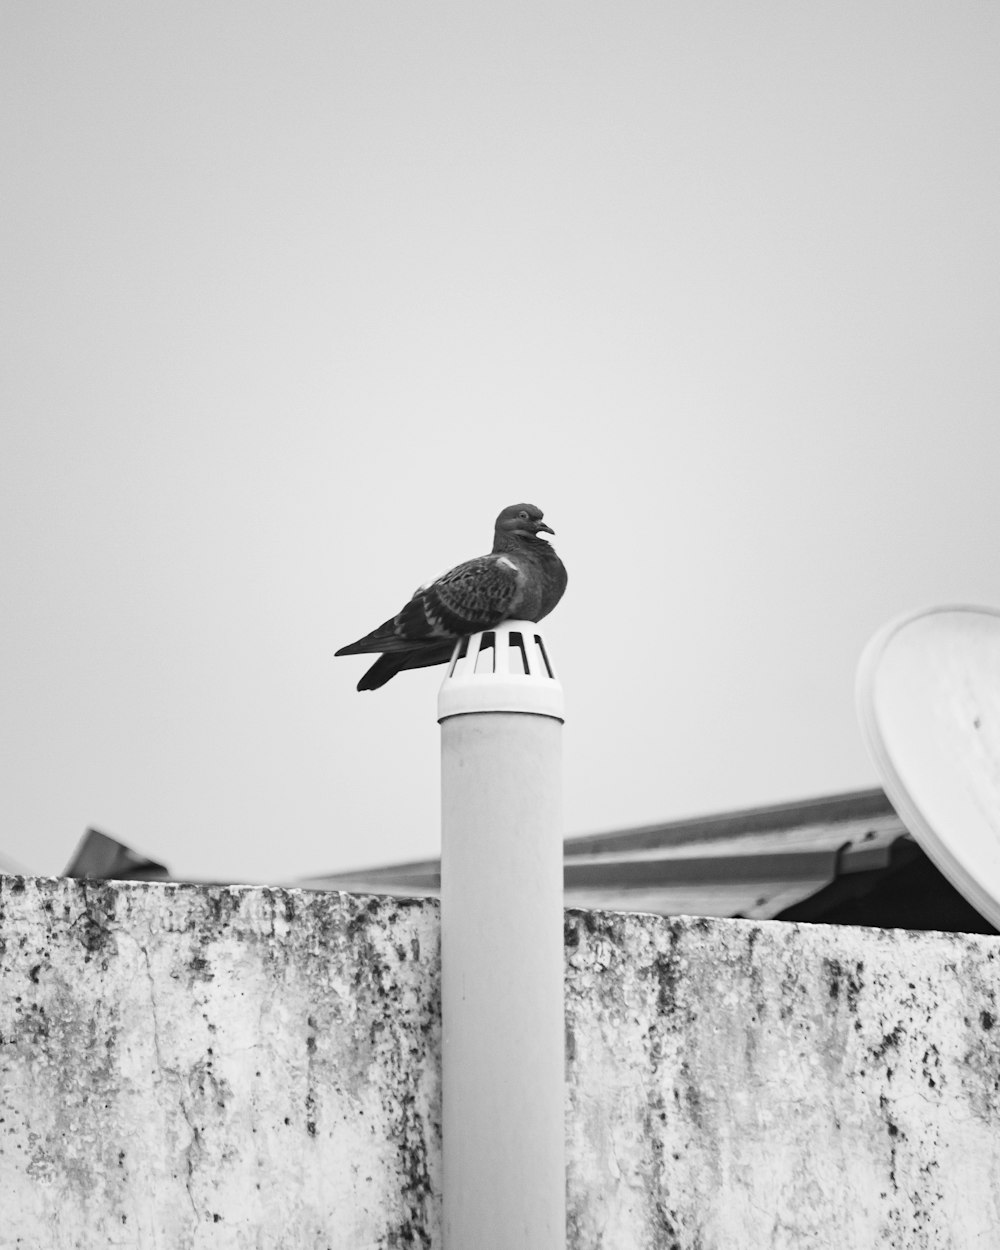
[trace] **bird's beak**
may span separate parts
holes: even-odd
[[[554,536],[555,532],[552,528],[542,521],[537,521],[534,525],[535,532],[545,532]]]

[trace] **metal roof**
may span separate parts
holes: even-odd
[[[932,866],[879,788],[566,839],[564,864],[565,898],[568,907],[651,912],[661,914],[781,919],[994,932]],[[434,897],[440,889],[440,862],[433,859],[311,878],[302,883],[312,888]],[[862,900],[878,896],[878,907],[865,909]]]
[[[564,844],[565,901],[568,907],[691,915],[799,920],[982,932],[995,932],[933,867],[879,788],[570,838]],[[440,860],[428,859],[284,882],[302,888],[415,897],[437,896],[440,888]],[[83,839],[65,875],[149,879],[170,877],[163,865],[141,857],[108,836],[91,829]]]

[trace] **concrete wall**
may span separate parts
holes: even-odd
[[[5,878],[0,896],[0,1037],[0,1247],[57,1250],[67,1247],[228,1247],[293,1248],[429,1246],[439,1218],[439,1045],[436,913],[432,908],[346,896],[260,889]]]
[[[608,1250],[650,1246],[705,1250],[992,1248],[1000,1243],[1000,939],[804,925],[700,920],[667,921],[606,913],[579,913],[568,938],[570,1202],[574,1246]]]
[[[309,1250],[440,1246],[440,1123],[437,906],[257,888],[95,883],[10,877],[0,880],[0,1248],[225,1247]],[[990,1247],[1000,1243],[1000,939],[594,913],[567,915],[567,1104],[569,1245],[580,1250],[755,1250],[759,1248]]]

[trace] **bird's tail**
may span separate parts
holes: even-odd
[[[362,677],[357,686],[357,691],[375,690],[381,687],[406,666],[406,654],[382,654]]]
[[[417,647],[413,647],[407,652],[383,654],[366,672],[357,686],[358,691],[378,689],[402,670],[434,666],[448,662],[454,649],[454,641],[449,639]]]
[[[342,647],[334,653],[338,656],[368,653],[372,652],[390,650],[394,648],[401,649],[409,644],[397,637],[394,627],[396,618],[391,618],[377,628],[357,641]]]

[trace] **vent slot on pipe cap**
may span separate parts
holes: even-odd
[[[480,712],[520,712],[564,719],[564,701],[562,687],[555,674],[539,627],[534,622],[509,620],[489,630],[462,638],[457,642],[438,696],[438,721],[451,716]]]

